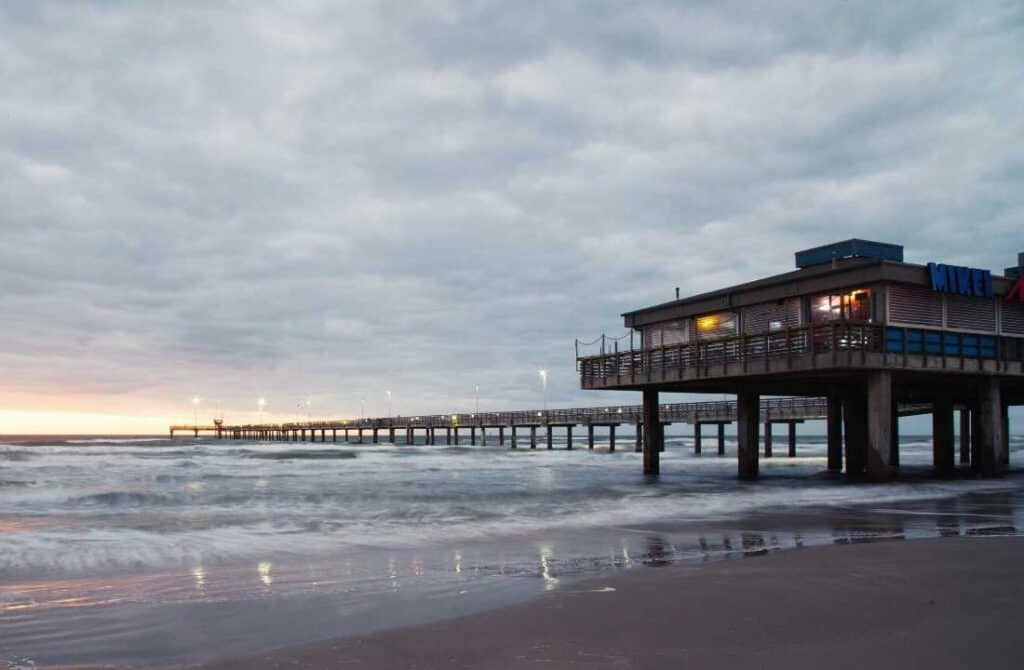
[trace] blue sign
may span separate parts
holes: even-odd
[[[987,270],[967,267],[929,263],[928,268],[931,280],[931,287],[933,291],[975,297],[990,298],[994,297],[991,272]]]

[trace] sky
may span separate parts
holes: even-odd
[[[934,261],[1000,270],[1015,263],[1024,206],[1024,6],[1019,2],[792,3],[572,2],[130,2],[2,3],[0,16],[0,432],[163,432],[170,421],[192,420],[197,396],[200,419],[256,420],[260,396],[268,419],[472,411],[538,407],[546,400],[537,370],[549,370],[546,401],[551,406],[638,402],[637,394],[579,391],[573,340],[624,333],[620,313],[650,304],[791,269],[795,250],[854,236],[904,244],[908,262]]]

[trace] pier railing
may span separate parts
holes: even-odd
[[[856,322],[843,322],[784,329],[763,334],[743,335],[706,341],[672,344],[649,348],[620,351],[615,348],[597,355],[579,357],[577,363],[584,387],[611,378],[645,380],[651,372],[678,371],[715,365],[754,363],[765,360],[802,357],[819,353],[860,351],[867,352],[881,352],[884,342],[882,325]]]

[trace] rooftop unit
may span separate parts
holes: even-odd
[[[825,245],[801,251],[795,253],[796,267],[802,269],[813,266],[826,264],[835,261],[851,258],[866,258],[898,262],[903,262],[903,247],[899,245],[858,239],[854,238],[844,241]]]

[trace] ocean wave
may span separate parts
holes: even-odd
[[[148,438],[102,438],[72,439],[64,440],[64,444],[94,444],[98,445],[111,444],[127,444],[142,443],[165,442],[169,442],[171,438],[155,437]]]
[[[264,452],[253,452],[246,454],[246,458],[270,460],[310,460],[333,459],[352,459],[357,458],[359,452],[353,451],[330,449],[325,450],[295,450]]]
[[[0,452],[0,461],[6,461],[15,462],[26,461],[35,458],[37,454],[24,450],[4,450]]]

